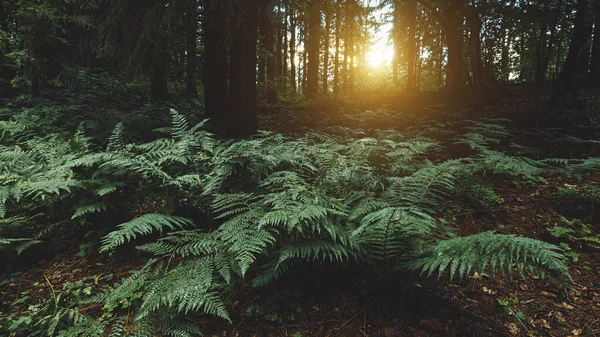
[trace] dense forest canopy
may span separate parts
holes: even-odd
[[[0,0],[0,336],[100,337],[201,336],[595,336],[599,333],[600,263],[600,0]]]

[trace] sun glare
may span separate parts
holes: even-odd
[[[385,66],[390,65],[393,57],[393,48],[386,43],[382,44],[377,43],[372,46],[368,51],[366,57],[367,55],[367,62],[369,66],[373,68],[377,68],[381,66]]]
[[[390,22],[386,22],[374,31],[372,37],[372,43],[366,55],[368,65],[372,68],[376,68],[389,65],[392,63],[394,52],[393,48],[389,42],[389,37],[393,26]],[[390,6],[386,6],[376,11],[373,14],[376,19],[381,21],[383,17],[391,11]]]

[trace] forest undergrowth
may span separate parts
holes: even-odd
[[[269,129],[248,140],[218,140],[205,128],[205,121],[190,117],[196,103],[184,101],[177,106],[130,103],[137,111],[119,123],[119,107],[108,104],[86,117],[82,105],[44,102],[2,107],[0,126],[0,248],[5,271],[0,281],[0,334],[8,336],[180,336],[216,335],[345,336],[553,335],[598,335],[597,306],[600,290],[589,277],[598,272],[600,244],[598,206],[600,199],[599,127],[592,118],[587,125],[572,125],[570,134],[561,129],[524,129],[502,116],[478,117],[449,112],[444,105],[401,112],[391,105],[365,111],[335,107],[329,112],[312,111],[313,125],[302,125],[305,111],[288,106],[268,107],[262,125]],[[527,305],[542,300],[518,298],[534,290],[538,297],[552,301],[553,309],[547,317]],[[289,127],[295,117],[302,128]]]

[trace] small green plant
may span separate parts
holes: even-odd
[[[524,323],[527,321],[527,317],[522,310],[518,309],[517,307],[520,303],[519,299],[515,297],[508,297],[504,298],[498,298],[497,300],[503,309],[504,313],[516,321],[528,331],[529,331]]]
[[[480,184],[476,184],[472,186],[468,192],[469,198],[485,206],[499,205],[504,203],[504,199],[496,194],[493,188],[487,185]]]
[[[600,249],[600,235],[593,232],[590,225],[584,223],[579,219],[572,219],[570,220],[562,216],[558,216],[558,222],[553,226],[545,229],[554,237],[561,240],[566,240],[570,243],[578,245],[581,248],[585,248]]]
[[[580,186],[572,185],[567,185],[558,189],[557,195],[563,198],[576,201],[587,201],[596,204],[600,204],[600,186],[587,184],[584,184]]]

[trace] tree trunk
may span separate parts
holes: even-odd
[[[481,13],[485,11],[480,7],[485,5],[482,3],[477,6],[470,6],[470,11],[468,15],[467,22],[470,33],[469,38],[470,60],[471,69],[473,80],[472,86],[473,98],[473,103],[476,105],[486,105],[485,88],[486,83],[485,72],[482,56],[481,31],[482,25]]]
[[[586,77],[589,77],[592,43],[592,36],[593,26],[594,22],[593,13],[586,13],[586,17],[584,18],[585,36],[586,39],[581,49],[577,63],[576,74],[587,75]],[[585,11],[587,12],[587,7]]]
[[[276,81],[278,76],[277,63],[275,52],[275,31],[276,29],[274,11],[270,4],[267,4],[267,7],[263,9],[263,16],[265,31],[264,41],[266,49],[266,85],[267,101],[270,103],[276,103],[278,99],[276,89]]]
[[[444,33],[443,35],[443,30],[440,25],[438,40],[439,47],[438,51],[437,64],[437,83],[440,88],[444,85],[443,76],[443,62],[444,58],[443,41]]]
[[[331,23],[330,25],[331,18],[331,13],[330,4],[326,3],[324,8],[325,22],[325,27],[323,39],[324,39],[324,49],[323,70],[322,83],[323,87],[322,90],[324,95],[327,95],[329,91],[328,86],[328,80],[329,72],[328,74],[329,62],[330,36]]]
[[[257,71],[257,80],[260,85],[261,83],[261,93],[260,91],[261,100],[266,92],[267,82],[267,72],[266,68],[267,60],[267,48],[266,37],[268,29],[268,24],[266,18],[261,17],[258,30],[259,30],[258,41],[260,48],[258,52]]]
[[[0,30],[6,31],[8,30],[6,10],[5,7],[5,0],[0,0]]]
[[[281,78],[282,74],[285,74],[285,70],[283,68],[283,58],[284,32],[285,28],[283,22],[285,21],[285,17],[282,17],[282,10],[283,0],[277,0],[277,9],[276,16],[273,18],[274,20],[275,29],[277,33],[277,43],[275,48],[274,55],[276,62],[276,71],[272,80],[274,91],[276,94],[281,85]]]
[[[417,54],[416,22],[416,15],[417,5],[416,0],[405,0],[405,9],[407,20],[407,42],[405,56],[406,54],[407,66],[407,83],[406,92],[416,92],[416,66],[415,68]]]
[[[584,45],[587,39],[587,30],[585,16],[586,18],[587,0],[578,0],[577,5],[577,10],[574,28],[566,60],[559,76],[557,85],[554,90],[550,98],[549,103],[550,115],[548,120],[556,120],[559,114],[564,107],[566,98],[569,92],[572,94],[574,101],[577,101],[577,94],[574,81],[578,61],[581,49]]]
[[[463,35],[464,7],[462,1],[450,0],[446,4],[443,15],[445,18],[445,26],[447,43],[448,59],[446,88],[452,104],[457,105],[462,104],[467,96],[466,76],[465,75],[463,52]]]
[[[239,16],[242,20],[242,26],[234,35],[231,46],[230,65],[230,77],[229,90],[231,105],[231,115],[228,121],[226,135],[230,138],[245,138],[250,136],[256,132],[257,128],[257,104],[256,87],[257,45],[257,25],[258,7],[253,0],[242,0]]]
[[[167,33],[163,31],[159,32],[158,43],[157,49],[151,76],[151,96],[154,98],[163,100],[168,98],[168,67],[169,63],[168,40]]]
[[[502,39],[501,40],[501,59],[500,63],[501,65],[501,69],[500,80],[505,81],[503,82],[508,82],[510,78],[510,58],[509,53],[510,43],[510,39],[508,35],[508,30],[507,26],[508,26],[505,22],[506,18],[504,18],[501,28]]]
[[[592,85],[596,86],[600,86],[600,0],[595,0],[594,7],[594,20],[595,24],[593,42],[592,55],[590,71],[590,77]]]
[[[291,5],[287,7],[290,13],[290,39],[289,43],[290,53],[290,84],[292,92],[295,93],[297,92],[296,69],[296,21],[293,9]]]
[[[186,42],[187,40],[186,49],[187,54],[186,61],[186,95],[196,98],[197,94],[196,66],[197,48],[197,35],[198,15],[197,11],[198,5],[196,0],[188,0],[187,22],[186,33]]]
[[[401,23],[401,4],[400,0],[393,0],[392,2],[394,7],[393,14],[393,24],[392,37],[394,52],[392,59],[392,83],[397,86],[399,79],[399,74],[398,70],[400,62],[401,48],[401,35],[400,31]]]
[[[519,81],[523,83],[526,79],[525,66],[525,30],[526,28],[524,23],[522,23],[521,32],[519,39]]]
[[[556,26],[561,15],[562,11],[562,0],[557,2],[555,15],[551,23],[544,21],[540,29],[540,34],[536,49],[536,59],[535,82],[535,95],[534,104],[536,109],[540,108],[541,97],[543,90],[547,72],[556,39]],[[547,0],[543,4],[546,9],[548,5]],[[550,30],[549,35],[548,34],[548,30]]]
[[[288,59],[289,55],[288,53],[289,49],[288,28],[288,16],[289,12],[286,10],[283,17],[283,30],[282,28],[283,40],[282,52],[283,62],[281,72],[281,86],[283,90],[287,89],[288,70],[289,68]],[[287,0],[286,1],[283,3],[287,3]],[[286,4],[286,8],[288,8],[287,6]]]
[[[334,96],[339,98],[340,88],[339,84],[340,80],[339,72],[340,60],[339,61],[340,55],[340,39],[341,29],[340,31],[341,25],[341,4],[336,1],[335,16],[335,41],[334,76],[333,80],[334,82]]]
[[[211,125],[218,136],[224,136],[230,111],[228,85],[228,75],[227,38],[225,19],[221,17],[223,9],[221,0],[206,0],[203,26],[204,36],[204,69],[203,74],[204,94],[205,110],[208,116],[211,120]]]
[[[321,23],[321,16],[320,9],[318,5],[318,0],[310,0],[308,10],[309,19],[308,20],[306,50],[308,59],[307,80],[307,93],[309,97],[313,96],[317,93],[318,89],[319,54],[319,46],[320,38],[319,34]]]

